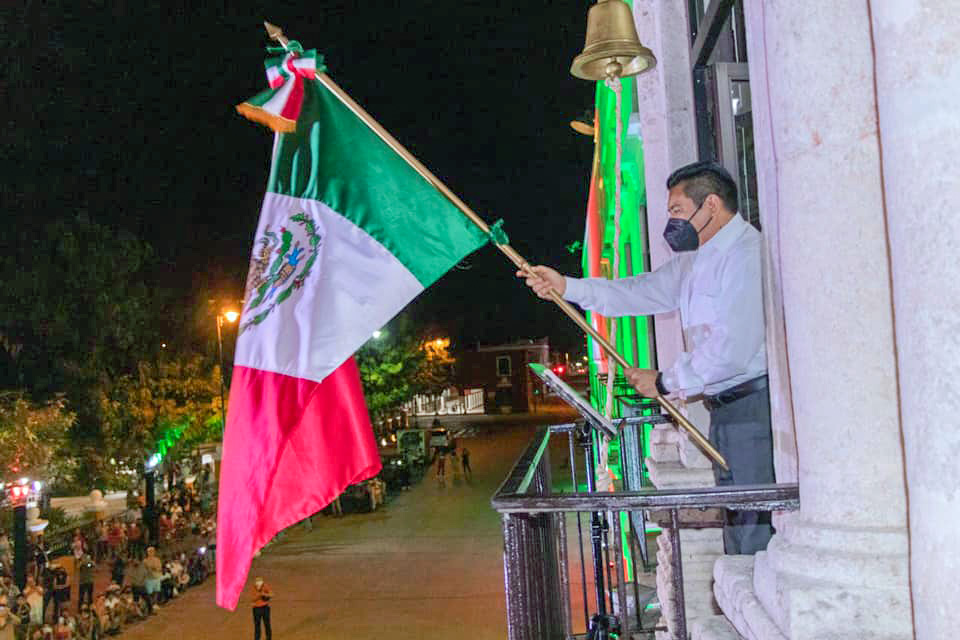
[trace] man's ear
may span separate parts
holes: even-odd
[[[717,194],[711,193],[706,197],[704,204],[710,214],[714,215],[718,213],[722,210],[722,200]]]

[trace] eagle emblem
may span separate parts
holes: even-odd
[[[244,319],[240,327],[240,334],[264,321],[275,308],[301,288],[311,273],[319,254],[322,238],[313,219],[303,211],[290,216],[287,224],[274,231],[269,225],[255,244],[248,274],[244,299]]]

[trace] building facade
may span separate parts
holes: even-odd
[[[483,388],[484,413],[522,413],[534,411],[543,397],[541,386],[527,365],[534,363],[550,366],[550,350],[548,338],[532,339],[497,345],[480,345],[458,354],[457,384],[465,389]]]
[[[767,346],[777,481],[800,483],[801,509],[775,518],[777,533],[766,551],[753,556],[722,556],[709,535],[684,547],[700,553],[702,572],[687,575],[692,637],[700,639],[951,638],[960,624],[951,589],[960,573],[960,464],[960,430],[955,427],[960,408],[960,270],[954,257],[960,244],[960,182],[950,162],[960,155],[960,119],[954,106],[960,95],[960,26],[954,1],[932,0],[798,3],[785,0],[633,0],[639,38],[658,56],[657,68],[636,78],[634,89],[642,146],[650,267],[656,268],[672,256],[659,234],[667,219],[665,179],[674,168],[699,159],[717,159],[736,176],[741,190],[740,213],[763,229]],[[709,481],[709,468],[682,436],[664,430],[654,436],[649,467],[657,486],[690,486]],[[677,317],[655,318],[656,361],[668,366],[685,346]],[[707,413],[696,402],[686,407],[695,424],[707,425]]]

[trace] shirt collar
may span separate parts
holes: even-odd
[[[732,219],[726,224],[705,244],[698,250],[698,254],[706,256],[718,255],[726,252],[746,230],[749,225],[742,217],[739,213],[735,213]]]

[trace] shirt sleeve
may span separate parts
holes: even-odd
[[[671,367],[663,371],[663,385],[670,392],[682,392],[688,396],[702,394],[706,385],[719,383],[745,373],[751,360],[758,352],[765,338],[760,265],[759,255],[752,252],[744,252],[732,257],[721,275],[720,290],[712,299],[717,320],[709,326],[709,334],[690,351],[682,353]]]
[[[578,305],[582,308],[597,312],[607,317],[646,315],[670,312],[679,307],[682,272],[679,261],[675,258],[653,272],[616,280],[601,278],[582,279],[567,277],[564,298]]]

